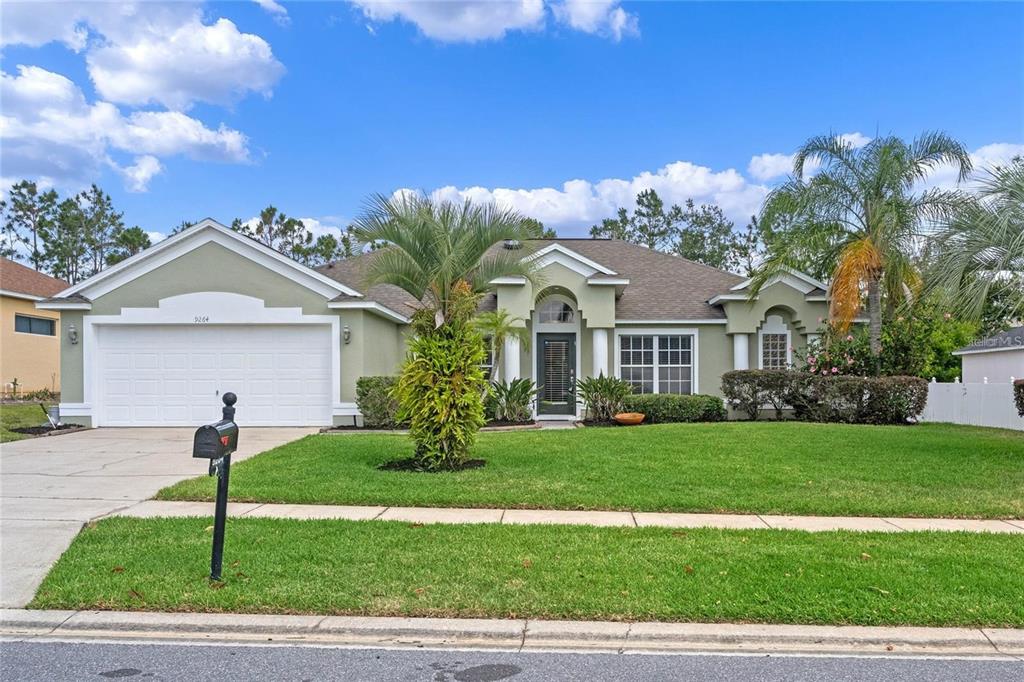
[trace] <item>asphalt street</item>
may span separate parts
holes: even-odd
[[[445,682],[523,682],[539,680],[700,680],[708,682],[756,679],[760,682],[816,680],[871,682],[885,680],[917,681],[964,680],[975,682],[1024,680],[1024,662],[1017,660],[910,658],[817,657],[703,654],[679,655],[623,655],[592,653],[506,652],[404,649],[387,650],[304,646],[226,646],[187,644],[13,641],[0,643],[0,679],[5,681],[120,680],[131,682],[207,680],[222,682],[265,680],[298,681],[341,680],[387,680]]]

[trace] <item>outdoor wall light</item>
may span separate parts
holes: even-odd
[[[73,345],[77,345],[79,337],[78,331],[74,325],[75,324],[69,324],[67,331],[68,341]]]
[[[350,343],[351,339],[351,330],[348,325],[344,325],[342,333],[343,340],[346,345]]]

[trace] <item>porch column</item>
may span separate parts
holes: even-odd
[[[739,333],[734,333],[733,339],[734,370],[744,370],[749,369],[749,334]]]
[[[503,371],[501,379],[507,382],[520,377],[520,341],[518,337],[510,335],[504,339],[503,358]]]
[[[594,328],[592,334],[592,376],[596,377],[602,375],[609,376],[608,359],[608,330],[604,328]]]

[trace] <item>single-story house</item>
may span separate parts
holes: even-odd
[[[221,393],[233,390],[239,397],[238,422],[245,425],[325,425],[351,423],[358,415],[354,392],[360,376],[395,374],[403,358],[410,316],[418,302],[393,285],[364,286],[362,274],[373,252],[313,269],[211,220],[206,220],[36,305],[42,310],[61,311],[67,333],[61,337],[63,375],[62,418],[97,426],[194,425],[218,417]],[[749,279],[614,239],[551,239],[528,245],[498,244],[494,248],[519,249],[536,263],[542,286],[514,277],[498,279],[482,306],[505,309],[530,331],[529,347],[511,338],[502,352],[503,377],[533,377],[542,388],[537,417],[544,419],[572,418],[579,414],[574,381],[587,375],[613,374],[629,381],[639,393],[720,393],[720,375],[731,368],[786,367],[827,316],[827,285],[797,271],[784,275],[748,301]]]
[[[0,258],[0,371],[0,379],[4,395],[12,395],[16,389],[18,394],[45,389],[56,392],[60,390],[60,311],[37,310],[34,304],[56,294],[70,286],[67,282],[47,275],[8,258]]]
[[[1008,383],[1013,378],[1024,378],[1024,326],[1019,326],[990,337],[976,341],[952,353],[962,359],[962,383]]]

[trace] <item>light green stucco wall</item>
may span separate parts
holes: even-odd
[[[801,292],[781,282],[764,288],[755,301],[730,301],[722,303],[728,319],[726,327],[727,333],[753,333],[761,326],[769,309],[776,308],[787,309],[792,321],[799,333],[815,333],[820,324],[819,320],[828,319],[828,304],[824,302],[808,302]]]
[[[400,325],[363,310],[331,310],[325,297],[216,243],[207,243],[94,300],[92,311],[63,311],[61,318],[83,330],[83,315],[118,315],[122,308],[151,308],[157,306],[160,299],[185,294],[210,291],[236,293],[262,299],[267,307],[300,307],[306,315],[337,315],[342,326],[348,325],[352,339],[348,345],[341,339],[341,402],[355,401],[355,385],[358,377],[369,374],[394,374],[404,353],[404,339]],[[83,340],[72,346],[64,335],[61,342],[62,380],[62,402],[71,403],[84,402],[83,369]]]
[[[558,263],[551,263],[538,272],[538,286],[528,282],[522,285],[497,285],[497,305],[499,309],[505,309],[510,315],[529,320],[534,309],[538,295],[549,289],[564,289],[571,293],[576,300],[578,308],[585,323],[592,327],[613,327],[615,318],[615,287],[588,284],[585,277]]]

